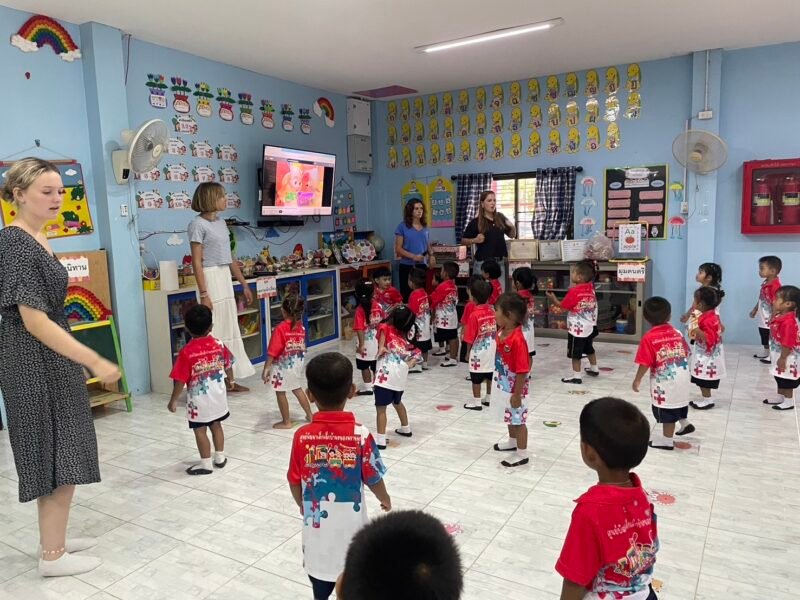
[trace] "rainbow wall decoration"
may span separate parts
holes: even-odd
[[[64,307],[66,316],[69,322],[96,322],[105,320],[112,315],[111,311],[98,299],[96,295],[89,290],[79,286],[69,286],[67,289],[67,294]]]
[[[11,37],[11,44],[24,52],[35,52],[45,45],[49,45],[62,60],[69,62],[81,58],[81,53],[71,36],[60,23],[49,17],[42,15],[36,15],[27,20],[17,33]]]
[[[324,118],[325,124],[330,128],[334,127],[335,121],[335,114],[333,105],[329,99],[325,97],[320,97],[313,103],[313,109],[316,115]]]

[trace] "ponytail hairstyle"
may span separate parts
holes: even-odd
[[[302,297],[296,294],[289,294],[284,299],[281,305],[282,310],[288,315],[291,322],[292,328],[301,320],[304,313],[305,301]]]
[[[534,295],[538,293],[538,284],[537,279],[533,271],[530,267],[522,267],[515,269],[512,275],[512,280],[520,284],[521,288],[525,290],[529,290]]]
[[[698,269],[711,279],[709,286],[714,288],[718,291],[720,302],[725,294],[721,287],[722,281],[722,268],[718,263],[708,262],[700,265]]]
[[[374,293],[374,284],[369,279],[361,279],[356,285],[354,290],[357,303],[364,311],[367,321],[369,321],[372,308],[372,304]]]
[[[388,323],[396,329],[407,339],[413,339],[415,335],[416,324],[416,317],[413,312],[405,305],[401,304],[392,309],[384,322]]]

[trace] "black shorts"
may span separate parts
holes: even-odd
[[[680,408],[662,408],[652,405],[652,411],[657,423],[663,424],[664,423],[677,423],[680,419],[684,419],[688,418],[688,406]]]
[[[375,385],[373,389],[374,391],[375,406],[387,406],[391,404],[400,404],[402,400],[403,391],[392,390]]]
[[[778,389],[797,389],[800,385],[800,380],[793,380],[782,378],[775,376],[774,378],[777,384]]]
[[[195,422],[189,421],[189,429],[197,429],[209,426],[215,423],[219,423],[225,420],[231,415],[228,411],[226,414],[214,420],[207,422]]]
[[[471,383],[475,385],[480,385],[482,382],[487,381],[491,382],[493,378],[493,372],[470,372]]]
[[[376,366],[377,360],[363,360],[356,357],[356,366],[358,370],[362,371],[370,369],[374,373],[376,370]]]
[[[720,380],[707,380],[699,379],[693,376],[691,378],[691,382],[701,388],[708,389],[719,389]]]
[[[437,342],[447,342],[451,340],[458,339],[458,329],[443,329],[437,327],[435,331],[435,338]]]
[[[580,359],[585,356],[596,354],[593,345],[593,341],[598,335],[598,330],[596,325],[589,337],[576,337],[571,334],[568,334],[568,351],[567,356],[572,359]]]
[[[529,357],[531,357],[531,358],[535,356],[536,356],[536,352],[535,350],[530,352],[529,353]]]
[[[432,350],[432,342],[429,338],[429,340],[423,341],[413,340],[413,345],[423,353],[428,352]]]
[[[769,347],[770,329],[766,328],[759,327],[759,333],[760,337],[761,345],[765,347]]]

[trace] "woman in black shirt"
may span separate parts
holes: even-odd
[[[504,270],[504,259],[508,256],[505,236],[513,238],[517,234],[514,225],[503,214],[496,211],[496,197],[494,191],[486,190],[480,194],[478,216],[469,222],[462,236],[462,243],[469,245],[473,244],[477,246],[474,256],[474,272],[480,275],[482,263],[489,259],[495,259]],[[504,272],[501,278],[501,284],[504,284]]]

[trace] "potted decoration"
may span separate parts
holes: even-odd
[[[191,88],[188,87],[188,83],[186,80],[179,77],[171,77],[171,81],[172,85],[170,89],[174,93],[173,107],[176,112],[183,114],[190,112],[190,105],[188,99],[188,97],[191,92]]]
[[[291,104],[282,104],[281,107],[282,122],[282,126],[283,130],[289,132],[293,131],[293,123],[292,119],[294,114]]]
[[[216,100],[220,103],[220,107],[218,113],[221,119],[225,121],[233,121],[234,115],[232,108],[234,102],[233,100],[231,91],[226,88],[217,88],[218,94]]]
[[[150,96],[149,99],[150,104],[155,108],[164,109],[167,105],[165,95],[165,91],[167,86],[164,82],[164,76],[160,74],[148,74],[147,76],[148,80],[146,85],[149,89]]]
[[[263,127],[267,129],[274,129],[274,120],[273,116],[275,111],[274,107],[270,101],[266,99],[262,99],[260,109],[262,113],[262,118],[261,122]]]
[[[238,93],[238,103],[240,107],[240,119],[243,124],[248,125],[252,125],[254,121],[252,110],[253,103],[252,100],[252,95],[248,93]]]
[[[195,91],[193,95],[197,98],[196,110],[199,115],[207,118],[212,116],[212,109],[210,101],[214,96],[210,91],[210,85],[204,82],[195,83]]]
[[[300,108],[299,111],[300,128],[302,133],[307,135],[311,133],[311,120],[310,109]]]

